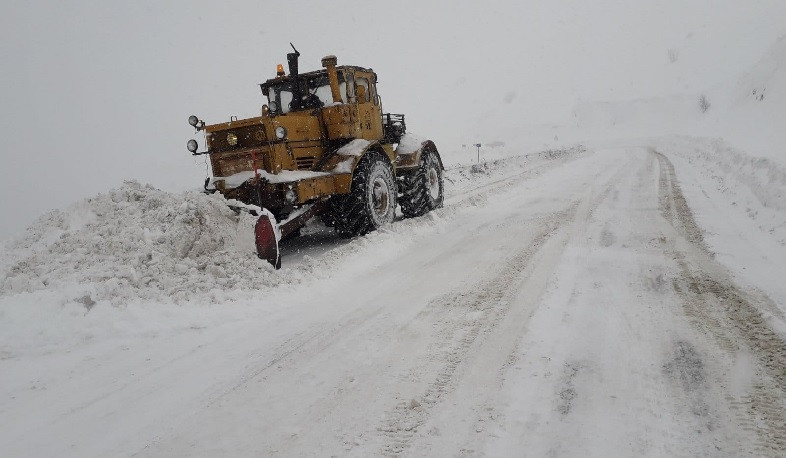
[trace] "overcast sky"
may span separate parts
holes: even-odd
[[[444,152],[470,141],[516,141],[516,127],[561,122],[567,118],[577,100],[623,100],[679,93],[693,93],[734,78],[758,60],[776,38],[786,32],[786,1],[729,1],[651,0],[426,2],[290,1],[72,1],[66,2],[8,2],[0,18],[0,132],[2,140],[0,176],[4,184],[0,240],[20,233],[37,215],[120,185],[124,179],[136,179],[170,191],[200,187],[206,171],[204,158],[191,158],[184,146],[195,135],[185,119],[192,113],[211,123],[258,114],[262,99],[257,84],[274,75],[276,63],[284,63],[290,40],[299,48],[302,70],[318,69],[322,55],[337,54],[340,63],[372,67],[379,75],[379,88],[386,111],[406,113],[410,130],[432,138]],[[676,50],[678,61],[669,62],[668,50]]]

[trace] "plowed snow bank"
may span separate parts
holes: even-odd
[[[9,244],[0,275],[3,295],[62,287],[75,284],[91,284],[89,295],[80,299],[88,306],[94,301],[106,299],[118,304],[136,298],[160,300],[170,298],[176,302],[216,288],[226,289],[235,287],[250,288],[272,269],[254,255],[253,232],[255,217],[245,214],[235,214],[220,196],[211,196],[195,192],[169,193],[130,180],[119,188],[83,201],[63,211],[56,210],[43,215],[30,228],[27,236]]]

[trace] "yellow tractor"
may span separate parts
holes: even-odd
[[[234,208],[243,209],[259,215],[255,230],[257,254],[277,268],[281,265],[279,241],[295,235],[312,217],[319,216],[341,236],[348,237],[364,234],[394,221],[397,203],[404,217],[420,216],[443,204],[443,165],[435,144],[431,141],[407,133],[404,115],[383,113],[376,83],[378,75],[371,69],[355,66],[338,65],[335,55],[322,58],[323,69],[304,73],[298,71],[299,52],[292,46],[294,52],[287,54],[289,74],[278,64],[277,76],[259,85],[268,102],[262,108],[261,116],[208,125],[196,116],[189,117],[189,124],[205,134],[205,150],[200,152],[198,142],[192,138],[186,146],[193,155],[209,155],[213,177],[205,180],[205,192],[220,192]]]

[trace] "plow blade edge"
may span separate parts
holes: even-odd
[[[257,253],[258,257],[266,261],[275,267],[275,269],[280,269],[281,265],[281,260],[278,242],[273,225],[274,223],[267,214],[262,214],[257,221],[255,227],[255,238]]]

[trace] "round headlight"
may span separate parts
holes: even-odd
[[[295,190],[289,189],[285,194],[285,201],[290,204],[294,203],[296,200],[296,195],[294,191]]]
[[[188,118],[188,122],[191,126],[196,127],[199,122],[198,116],[192,115]]]
[[[226,138],[227,142],[230,146],[236,146],[238,141],[238,139],[236,135],[232,133],[229,133]]]
[[[282,126],[278,126],[275,130],[276,137],[279,139],[283,139],[285,138],[287,133],[286,129]]]
[[[273,112],[277,112],[278,110],[278,104],[274,101],[270,101],[269,106],[270,111]]]
[[[196,152],[198,148],[198,144],[196,140],[192,139],[187,142],[187,148],[191,153],[195,153]]]

